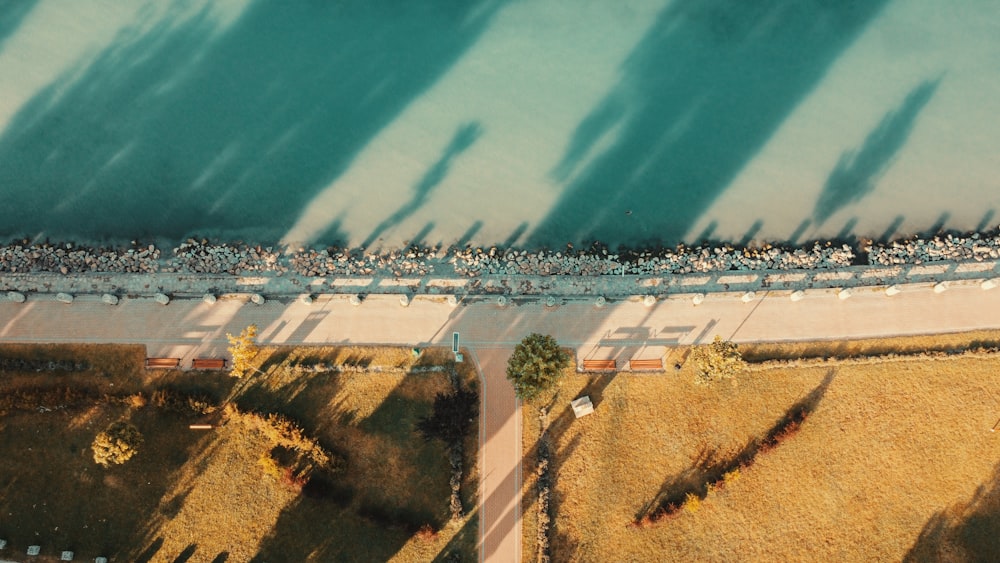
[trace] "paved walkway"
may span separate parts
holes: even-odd
[[[502,308],[487,300],[453,307],[440,298],[421,297],[402,308],[397,295],[370,295],[360,306],[352,306],[346,296],[321,296],[313,303],[269,301],[260,307],[249,303],[247,297],[224,298],[211,305],[196,299],[173,301],[165,307],[149,299],[124,299],[116,306],[105,305],[95,296],[80,296],[70,305],[59,303],[50,295],[31,295],[27,303],[0,302],[0,342],[126,342],[146,344],[150,356],[183,357],[186,366],[193,357],[225,355],[225,332],[237,332],[250,323],[258,324],[261,342],[273,344],[351,344],[450,345],[452,332],[457,331],[484,375],[481,457],[481,555],[487,561],[518,561],[520,553],[519,504],[521,443],[519,406],[503,373],[512,346],[531,331],[553,334],[561,344],[577,349],[579,358],[616,358],[621,366],[629,358],[661,356],[665,346],[707,341],[717,334],[737,341],[835,339],[1000,328],[1000,289],[984,291],[975,282],[955,282],[947,292],[936,294],[928,283],[905,286],[901,294],[890,297],[878,289],[857,289],[851,298],[840,301],[835,290],[809,290],[801,301],[791,302],[788,291],[760,292],[750,303],[743,303],[737,294],[711,294],[697,307],[687,298],[665,299],[648,308],[639,299],[612,302],[600,309],[589,299],[567,300],[559,307],[545,307],[537,301],[514,300],[518,303]]]

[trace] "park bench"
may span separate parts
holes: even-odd
[[[662,359],[632,359],[628,362],[631,370],[663,370],[663,364]]]
[[[609,359],[607,360],[583,360],[583,371],[614,370],[617,368],[615,359]]]
[[[199,370],[221,370],[226,368],[226,359],[202,358],[196,358],[192,360],[192,369]]]
[[[180,367],[181,358],[146,358],[146,368],[169,369]]]

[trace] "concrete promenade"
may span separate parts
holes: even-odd
[[[521,446],[520,407],[503,372],[511,348],[530,331],[552,334],[561,344],[576,349],[578,359],[615,358],[623,367],[628,359],[661,357],[667,346],[707,341],[717,334],[737,341],[838,339],[1000,328],[1000,289],[983,290],[977,280],[952,282],[946,291],[936,294],[931,283],[907,284],[898,295],[887,296],[883,288],[857,288],[849,299],[839,299],[836,289],[810,289],[799,301],[791,301],[789,290],[759,290],[750,302],[741,301],[742,292],[709,294],[699,306],[683,295],[662,299],[647,307],[640,298],[612,300],[602,307],[595,306],[593,298],[563,298],[556,307],[546,307],[543,299],[516,298],[504,308],[489,298],[468,299],[453,306],[442,296],[417,296],[404,308],[397,295],[370,295],[356,307],[346,295],[319,295],[311,305],[292,299],[253,305],[247,295],[222,296],[214,305],[198,299],[174,299],[166,307],[149,298],[122,298],[118,305],[103,304],[98,295],[78,296],[72,304],[59,303],[52,294],[29,294],[26,303],[0,302],[0,342],[118,342],[146,344],[149,356],[181,357],[186,367],[193,357],[220,357],[226,354],[225,332],[238,332],[250,323],[258,324],[261,342],[269,344],[382,344],[451,346],[452,332],[459,332],[469,360],[476,362],[484,377],[481,441],[480,540],[482,557],[488,561],[518,561],[520,553],[519,500],[521,493]]]

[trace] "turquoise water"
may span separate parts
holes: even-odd
[[[96,0],[67,3],[41,0],[16,2],[0,16],[0,235],[76,239],[181,238],[195,234],[226,239],[389,246],[415,242],[560,246],[590,242],[629,243],[761,239],[800,241],[819,237],[886,236],[945,228],[961,230],[992,227],[1000,198],[999,126],[1000,3],[966,0],[946,9],[934,1],[702,0],[607,2],[270,2],[266,1],[118,3]]]

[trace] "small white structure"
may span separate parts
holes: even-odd
[[[7,294],[7,299],[12,302],[21,303],[25,302],[26,298],[24,294],[14,291],[8,291]]]
[[[213,304],[217,302],[217,298],[214,294],[210,293],[207,293],[203,296],[202,301],[208,304]]]
[[[170,300],[169,296],[162,293],[156,293],[153,300],[160,304],[165,306],[169,304]]]
[[[108,561],[106,557],[105,557],[100,556],[95,558],[94,563],[108,563]]]
[[[408,295],[404,294],[403,294],[399,296],[399,303],[401,307],[408,307],[411,301]]]
[[[559,303],[558,299],[556,297],[552,296],[547,296],[544,303],[546,307],[555,307],[560,304]]]
[[[349,301],[351,305],[355,306],[359,306],[361,303],[361,299],[359,295],[353,294],[349,297]]]
[[[509,302],[508,298],[506,296],[502,295],[498,296],[496,302],[497,306],[502,308],[507,306]]]
[[[741,301],[744,303],[748,303],[754,300],[756,296],[755,292],[753,291],[748,291],[741,296]]]
[[[69,294],[60,292],[56,294],[56,300],[63,303],[69,304],[73,302],[73,296]]]
[[[71,561],[73,560],[74,552],[70,551],[66,550],[68,551],[62,551],[60,558],[60,561]]]
[[[701,304],[703,303],[705,299],[705,295],[701,293],[697,293],[699,294],[695,294],[692,298],[692,304],[696,306]]]
[[[309,294],[304,294],[300,296],[299,301],[304,304],[309,305],[311,305],[314,301],[313,297]]]
[[[657,300],[655,296],[651,295],[646,295],[643,299],[643,304],[647,307],[651,307],[656,304]]]
[[[805,296],[805,292],[802,290],[795,290],[790,296],[790,300],[794,302],[796,302],[802,300]]]
[[[584,396],[570,402],[573,410],[575,417],[578,418],[594,413],[594,408],[589,396]]]
[[[600,308],[602,308],[606,306],[607,302],[606,298],[602,296],[598,296],[595,301],[595,307]]]
[[[945,292],[948,288],[947,282],[939,282],[933,286],[933,292],[939,294]]]
[[[103,303],[110,305],[117,305],[119,302],[119,298],[112,294],[104,294],[101,299]]]
[[[267,300],[261,295],[257,293],[251,294],[250,300],[253,304],[258,305],[263,305]]]
[[[1000,278],[993,278],[985,280],[981,283],[981,289],[986,290],[990,290],[1000,286]]]
[[[842,288],[838,293],[838,298],[841,300],[845,300],[851,297],[852,296],[852,292],[850,288]]]
[[[40,554],[40,549],[41,549],[39,545],[32,545],[27,548],[27,550],[26,554],[30,556],[36,556]]]
[[[901,290],[898,285],[891,285],[885,289],[885,294],[888,296],[894,296],[900,294]]]
[[[452,307],[456,307],[458,304],[458,300],[457,296],[453,295],[448,295],[447,300],[448,305]]]

